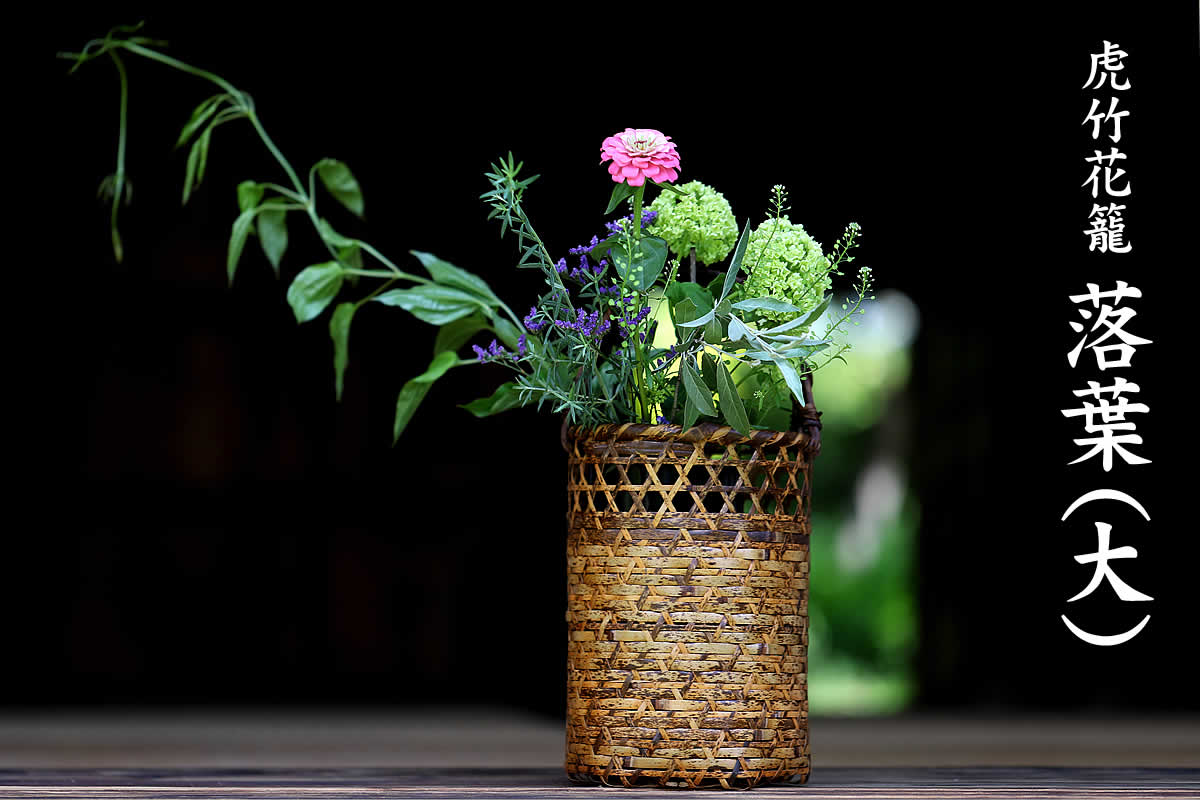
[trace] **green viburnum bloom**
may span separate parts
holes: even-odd
[[[725,258],[735,247],[738,235],[738,228],[729,203],[721,193],[698,181],[693,181],[678,187],[686,196],[664,190],[648,207],[659,214],[648,231],[665,240],[672,252],[681,258],[687,258],[692,247],[696,248],[697,261],[706,264],[713,264]]]
[[[770,321],[783,322],[793,319],[818,305],[831,287],[830,262],[823,254],[820,244],[813,239],[800,224],[791,223],[787,216],[767,220],[751,232],[743,264],[748,276],[742,288],[745,298],[770,297],[796,306],[801,311],[788,313],[759,310],[757,314]]]

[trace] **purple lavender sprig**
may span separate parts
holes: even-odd
[[[497,340],[493,339],[486,350],[478,345],[472,345],[473,350],[480,364],[504,360],[515,360],[514,354],[499,344]]]
[[[633,213],[611,222],[604,223],[606,228],[610,234],[615,234],[622,233],[633,220]],[[645,228],[654,222],[657,218],[658,212],[651,210],[645,210],[642,215],[642,227]]]

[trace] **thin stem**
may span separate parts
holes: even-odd
[[[127,130],[128,84],[127,74],[122,61],[115,51],[108,52],[115,64],[119,74],[121,91],[120,100],[118,150],[116,172],[114,178],[114,192],[110,226],[115,259],[119,264],[123,258],[123,249],[117,225],[119,206],[123,195],[125,179],[125,162]]]
[[[634,195],[633,228],[635,238],[641,239],[641,212],[645,187],[645,183],[637,188]]]

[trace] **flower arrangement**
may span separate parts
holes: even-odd
[[[104,56],[112,59],[121,80],[121,111],[116,172],[100,187],[111,199],[111,239],[116,260],[123,258],[117,215],[127,187],[124,171],[128,86],[122,55],[147,58],[207,81],[219,90],[197,106],[180,133],[176,147],[190,145],[183,185],[184,203],[203,181],[211,138],[219,125],[246,119],[279,165],[284,180],[241,182],[225,265],[231,284],[248,240],[253,233],[277,274],[288,244],[288,220],[308,219],[328,251],[328,259],[299,270],[286,293],[298,324],[315,320],[329,310],[336,395],[341,398],[353,320],[372,304],[398,307],[437,328],[434,357],[425,371],[407,381],[398,395],[393,433],[398,440],[433,383],[451,369],[482,364],[508,371],[508,378],[490,395],[464,405],[479,418],[529,404],[565,415],[566,423],[583,426],[628,422],[691,427],[703,418],[748,435],[752,429],[787,429],[793,404],[805,405],[807,376],[844,354],[846,327],[873,296],[871,268],[860,267],[848,299],[832,312],[832,277],[842,276],[862,235],[854,222],[828,252],[789,216],[788,197],[783,186],[773,186],[770,214],[756,226],[738,224],[724,195],[697,180],[677,185],[683,167],[675,141],[658,130],[628,128],[603,140],[599,152],[613,186],[603,231],[562,255],[550,251],[526,214],[522,201],[537,176],[525,177],[511,154],[492,165],[482,199],[517,245],[516,267],[541,270],[548,289],[514,312],[484,278],[423,251],[411,251],[426,274],[406,271],[364,240],[340,235],[317,206],[316,180],[349,212],[363,214],[361,185],[344,163],[326,158],[312,165],[304,180],[264,130],[250,97],[220,77],[167,56],[155,41],[136,35],[139,27],[123,27],[87,44],[80,53],[63,53],[77,67]],[[379,284],[358,299],[345,299],[342,292],[366,279]],[[701,263],[713,272],[703,281],[697,270]]]

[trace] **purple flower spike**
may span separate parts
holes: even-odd
[[[478,345],[472,345],[472,350],[476,353],[479,363],[485,363],[487,359],[487,352],[483,348]]]
[[[518,340],[518,352],[521,357],[525,357],[527,350],[527,338],[525,334],[521,334]]]

